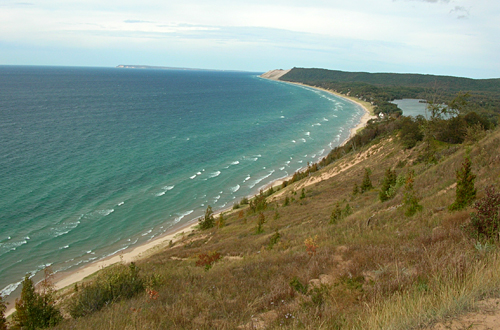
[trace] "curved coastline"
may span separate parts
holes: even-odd
[[[175,242],[179,240],[184,236],[195,230],[198,223],[196,218],[183,223],[178,223],[165,233],[152,240],[139,245],[122,251],[118,254],[112,255],[93,262],[71,271],[54,273],[53,283],[56,290],[61,290],[81,281],[102,269],[120,262],[129,263],[148,257],[167,245],[170,241]],[[282,81],[278,80],[280,76],[268,77],[261,75],[260,78],[281,82],[323,91],[361,106],[365,112],[356,126],[350,129],[350,136],[342,142],[341,145],[345,144],[356,132],[364,127],[370,119],[375,118],[368,102],[363,102],[355,98],[346,96],[332,91],[299,83]],[[279,185],[293,176],[283,178],[278,179],[265,185],[266,188]],[[5,316],[11,315],[15,310],[15,306],[11,302]],[[231,210],[231,206],[217,211],[215,215]]]

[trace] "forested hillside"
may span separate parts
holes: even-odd
[[[348,72],[332,70],[317,69],[293,68],[279,79],[283,81],[296,82],[331,90],[347,95],[354,96],[373,103],[384,113],[401,113],[395,107],[387,102],[395,99],[410,98],[416,98],[423,99],[436,104],[443,103],[447,104],[453,100],[459,92],[468,93],[468,108],[464,111],[469,112],[473,111],[486,117],[492,122],[497,123],[500,112],[500,79],[475,79],[455,77],[417,74],[377,73],[355,72]]]

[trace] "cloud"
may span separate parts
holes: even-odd
[[[153,23],[152,21],[138,20],[133,20],[127,19],[129,20],[124,20],[124,23],[129,23],[133,24],[138,23]]]
[[[410,0],[413,1],[425,2],[430,3],[448,3],[451,1],[449,0]]]
[[[450,14],[456,14],[458,19],[465,19],[469,17],[470,13],[465,7],[461,6],[455,6],[455,8],[450,11]]]
[[[24,2],[8,2],[4,3],[0,3],[0,7],[10,7],[12,8],[17,7],[21,7],[34,6],[34,3]]]

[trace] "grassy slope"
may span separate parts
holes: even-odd
[[[307,186],[305,190],[306,198],[300,199],[302,180],[267,198],[270,203],[265,213],[264,233],[256,234],[257,214],[239,216],[239,210],[227,216],[227,226],[186,235],[181,242],[138,263],[143,275],[155,276],[157,282],[151,285],[159,294],[157,299],[150,299],[146,292],[133,299],[116,303],[89,317],[63,322],[58,329],[236,329],[265,328],[310,329],[402,329],[417,328],[439,319],[471,308],[474,301],[485,296],[498,296],[500,285],[498,252],[476,247],[459,227],[468,220],[470,210],[449,213],[446,207],[454,201],[455,170],[461,166],[465,151],[463,146],[441,146],[442,159],[438,164],[430,165],[415,162],[423,146],[419,145],[409,151],[404,151],[393,137],[388,137],[340,160],[313,175],[319,178],[322,173],[340,171],[336,176]],[[497,130],[472,147],[471,155],[479,197],[484,196],[484,187],[488,184],[500,185],[500,131]],[[394,199],[382,203],[378,201],[378,186],[388,167],[396,168],[397,174],[404,174],[410,169],[416,170],[415,188],[424,210],[409,218],[404,216],[402,187]],[[195,265],[197,254],[216,250],[225,257],[207,271]],[[361,184],[365,166],[372,170],[371,179],[376,189],[355,197],[351,196],[353,184]],[[335,224],[329,223],[331,213],[337,201],[352,206],[354,213]],[[296,276],[302,284],[323,282],[320,287],[305,294],[291,288],[290,282]],[[313,238],[318,246],[315,254],[308,255],[304,242],[308,238]],[[270,250],[266,248],[276,230],[282,237]],[[288,206],[282,206],[285,195],[295,200]]]

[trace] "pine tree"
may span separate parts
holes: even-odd
[[[219,216],[219,219],[217,221],[217,227],[219,228],[223,228],[225,225],[225,220],[223,216],[223,215],[222,211]]]
[[[464,208],[472,204],[475,199],[476,195],[476,190],[474,186],[474,182],[476,177],[472,172],[472,166],[471,161],[469,156],[466,156],[461,168],[456,171],[457,184],[456,191],[456,195],[455,202],[448,208],[451,210],[459,210]]]
[[[44,286],[44,292],[40,293],[36,292],[33,282],[27,274],[22,283],[22,290],[20,299],[17,299],[15,303],[16,309],[16,313],[14,317],[15,324],[23,329],[33,330],[39,328],[44,328],[55,325],[61,321],[62,317],[60,312],[54,305],[55,301],[52,295],[52,288]],[[45,283],[49,283],[46,277]]]
[[[206,210],[204,217],[199,219],[199,225],[201,230],[209,229],[215,226],[215,222],[213,215],[213,212],[211,206],[209,205]]]
[[[388,200],[393,196],[390,196],[389,192],[391,188],[392,187],[396,185],[396,181],[397,177],[395,171],[388,168],[386,171],[385,176],[383,180],[381,189],[379,193],[379,198],[381,202],[383,202]]]
[[[359,189],[358,184],[356,183],[354,183],[352,194],[353,197],[358,196],[356,195],[360,192]]]
[[[372,183],[370,178],[371,170],[367,168],[365,168],[365,172],[363,180],[361,187],[361,193],[363,193],[369,190],[373,189]]]
[[[421,211],[423,207],[418,203],[418,199],[415,194],[413,186],[414,180],[414,171],[412,170],[408,172],[408,173],[405,185],[405,192],[403,202],[406,208],[405,215],[409,217],[414,215],[417,211]]]

